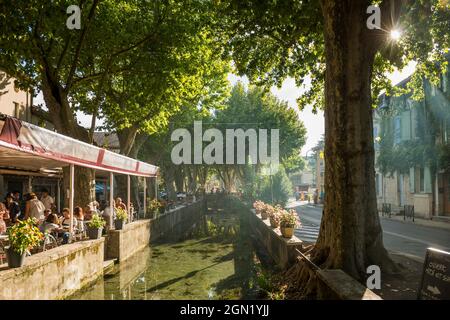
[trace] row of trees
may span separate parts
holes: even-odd
[[[287,103],[279,101],[270,93],[256,87],[246,88],[240,81],[232,89],[222,108],[203,113],[187,111],[176,115],[170,119],[170,124],[167,128],[149,137],[141,150],[139,157],[149,162],[156,163],[162,168],[166,190],[173,197],[176,191],[184,191],[195,193],[206,188],[207,178],[214,175],[220,178],[227,192],[235,192],[242,189],[251,199],[263,193],[267,196],[267,178],[258,178],[265,168],[261,163],[249,164],[249,140],[245,143],[246,152],[245,156],[246,164],[240,164],[236,161],[232,164],[215,164],[211,165],[185,164],[175,166],[172,162],[171,155],[175,143],[170,140],[171,134],[175,129],[182,128],[193,131],[193,122],[201,119],[204,129],[213,128],[220,130],[225,137],[227,129],[236,129],[240,128],[245,131],[249,129],[267,129],[269,133],[271,129],[280,129],[279,157],[281,165],[279,169],[285,183],[286,179],[285,169],[289,172],[300,169],[303,165],[303,160],[299,157],[300,150],[305,141],[306,129],[294,110],[288,107]],[[277,202],[285,202],[288,195],[292,194],[292,188],[285,184],[281,185],[276,183],[272,185],[271,190],[275,190],[275,199],[279,199],[278,194],[282,194],[282,199]],[[226,144],[222,143],[223,155],[226,155]],[[207,146],[210,142],[203,142],[203,147]],[[234,155],[236,160],[238,155],[236,151]],[[270,142],[270,134],[267,138]]]

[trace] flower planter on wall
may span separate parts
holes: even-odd
[[[281,233],[284,238],[288,238],[289,239],[293,237],[294,231],[294,227],[280,227],[280,229]]]
[[[101,237],[103,228],[97,228],[87,227],[87,232],[89,239],[93,240],[96,239],[100,239]]]
[[[25,258],[26,254],[25,252],[22,254],[18,253],[11,248],[9,247],[10,248],[6,248],[6,252],[8,264],[8,267],[12,268],[16,268],[21,267],[24,263]]]

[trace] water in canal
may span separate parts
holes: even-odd
[[[154,244],[121,263],[116,265],[113,273],[98,280],[94,285],[75,294],[71,299],[105,299],[109,300],[128,299],[138,300],[165,299],[246,299],[257,298],[256,275],[259,265],[248,232],[248,224],[245,216],[237,213],[226,213],[218,211],[214,214],[208,215],[184,236],[176,241],[166,239],[166,242]]]

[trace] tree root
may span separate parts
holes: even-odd
[[[299,256],[296,263],[288,269],[277,276],[277,286],[285,288],[284,294],[286,299],[291,300],[300,300],[317,299],[317,280],[314,272]],[[305,255],[309,255],[315,249],[312,245],[301,249]]]

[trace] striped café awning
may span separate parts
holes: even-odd
[[[147,177],[155,177],[158,173],[158,167],[138,160],[121,155],[116,153],[57,133],[17,119],[12,117],[6,117],[0,121],[0,167],[5,168],[29,170],[42,170],[56,168],[60,168],[72,164],[83,167],[122,174]]]

